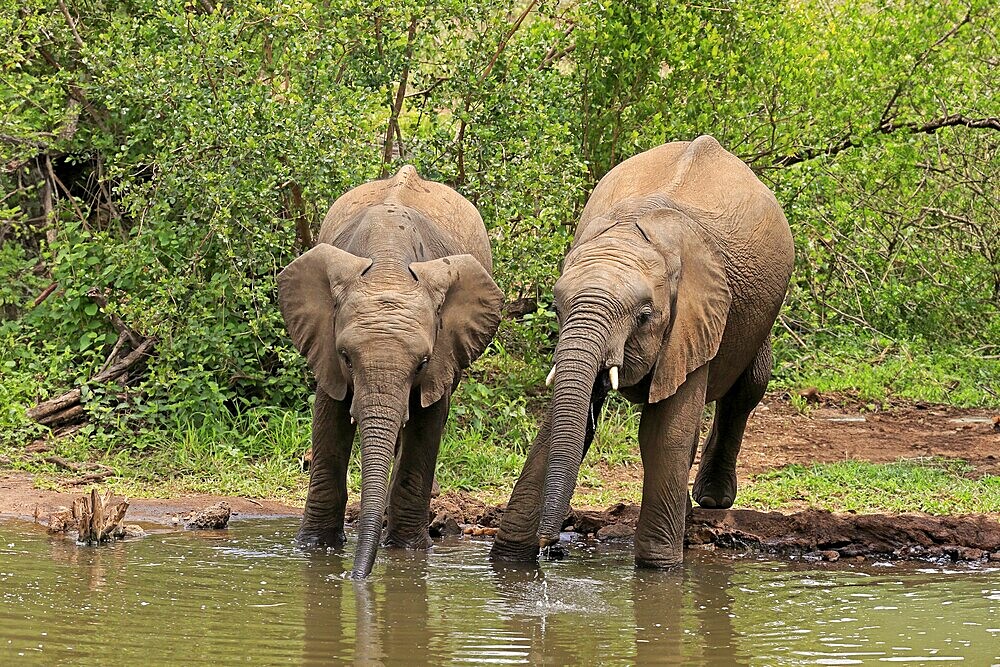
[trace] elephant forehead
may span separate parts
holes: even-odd
[[[596,276],[630,276],[635,279],[636,274],[651,274],[658,271],[662,273],[665,269],[663,257],[649,242],[634,234],[621,235],[610,234],[594,239],[572,249],[566,259],[564,275],[571,272],[583,272]]]
[[[352,296],[341,310],[340,315],[354,322],[377,323],[382,321],[398,324],[412,321],[417,322],[426,321],[433,313],[433,305],[429,297],[421,289],[403,292],[367,291],[359,291]]]
[[[556,297],[572,298],[577,294],[598,290],[617,300],[629,301],[637,297],[647,297],[650,289],[662,283],[665,270],[662,260],[654,257],[650,261],[638,260],[634,257],[611,260],[603,259],[598,256],[591,255],[581,257],[566,268],[556,284]]]

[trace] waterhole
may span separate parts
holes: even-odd
[[[122,665],[329,664],[599,664],[826,665],[961,662],[972,665],[1000,665],[1000,572],[994,569],[947,569],[934,566],[842,563],[824,566],[688,551],[683,569],[675,573],[635,571],[630,547],[571,545],[567,559],[526,568],[495,568],[487,561],[489,542],[468,539],[439,542],[427,553],[382,549],[370,580],[361,583],[342,578],[353,552],[353,539],[345,552],[304,555],[290,546],[296,520],[241,521],[221,532],[169,532],[98,548],[80,546],[25,523],[0,524],[0,664]]]

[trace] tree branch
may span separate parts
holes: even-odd
[[[78,31],[76,23],[69,11],[64,1],[65,0],[58,0],[59,7],[67,23],[70,28],[76,43],[81,50],[85,48],[85,44]]]
[[[401,136],[398,124],[398,120],[406,95],[406,90],[416,31],[418,22],[416,17],[412,17],[410,22],[407,34],[407,44],[405,50],[405,60],[400,76],[400,81],[392,107],[390,117],[387,126],[383,149],[381,176],[385,177],[388,172],[388,166],[391,161],[395,136]],[[402,146],[400,140],[400,152],[402,152]]]
[[[966,127],[974,129],[990,129],[1000,131],[1000,117],[969,118],[961,114],[953,114],[921,123],[917,122],[895,123],[888,121],[870,134],[892,134],[898,131],[904,131],[909,134],[932,134],[938,130],[947,127]],[[861,139],[848,134],[838,141],[826,147],[809,147],[774,160],[771,166],[778,167],[786,167],[822,156],[833,156],[844,151],[861,145]],[[766,157],[758,154],[755,158]]]
[[[948,39],[953,36],[965,25],[970,22],[971,18],[971,7],[962,19],[946,33],[927,48],[916,60],[908,75],[898,83],[881,116],[879,123],[879,128],[890,122],[890,116],[891,112],[903,90],[905,84],[928,59],[933,51],[935,49]]]
[[[484,69],[477,81],[477,86],[482,84],[491,72],[499,57],[505,49],[510,39],[517,31],[525,19],[537,3],[538,0],[532,0],[529,4],[515,21],[511,27],[501,40],[493,56],[490,61]]]

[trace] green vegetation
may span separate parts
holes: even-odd
[[[894,397],[968,405],[1000,405],[1000,208],[996,36],[1000,13],[989,0],[843,3],[728,0],[707,5],[639,0],[624,2],[450,0],[225,3],[218,0],[25,0],[0,7],[0,454],[22,467],[21,447],[48,432],[25,414],[35,404],[81,386],[85,426],[57,444],[67,457],[100,459],[119,470],[132,493],[157,485],[297,498],[303,488],[297,460],[308,441],[309,372],[287,338],[275,301],[275,274],[311,242],[328,205],[347,189],[411,163],[426,177],[451,184],[477,205],[491,233],[497,279],[509,299],[537,297],[538,311],[504,324],[496,341],[459,390],[442,452],[440,479],[445,488],[508,489],[535,430],[555,328],[548,297],[577,218],[595,182],[620,160],[660,143],[709,133],[750,164],[781,200],[795,233],[798,265],[775,336],[775,387],[850,392],[873,404]],[[615,465],[634,460],[635,411],[616,403],[591,456]],[[110,382],[91,379],[144,341],[152,341],[151,356]]]
[[[748,487],[740,490],[740,505],[769,510],[799,506],[816,507],[833,511],[902,513],[914,511],[937,515],[968,513],[1000,513],[1000,477],[990,475],[971,480],[962,475],[972,469],[964,461],[952,459],[920,459],[887,464],[877,464],[853,461],[808,466],[792,465],[757,476]]]

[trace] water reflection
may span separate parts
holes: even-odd
[[[385,550],[392,561],[393,574],[357,582],[343,577],[351,562],[341,554],[312,555],[302,563],[304,622],[303,664],[326,665],[334,661],[353,662],[363,664],[425,664],[429,661],[428,643],[430,635],[427,587],[428,569],[428,554],[421,551]]]
[[[734,599],[730,593],[735,566],[730,559],[707,559],[692,554],[681,571],[673,572],[638,570],[633,573],[632,594],[636,633],[636,657],[639,664],[710,664],[747,665],[749,656],[741,655],[740,643],[733,622]]]
[[[995,571],[863,567],[850,564],[823,566],[737,559],[692,550],[679,572],[635,571],[630,548],[576,544],[567,560],[523,567],[492,565],[487,560],[488,543],[466,540],[441,541],[429,552],[381,550],[372,579],[359,583],[341,577],[351,564],[343,553],[303,555],[289,545],[296,526],[294,521],[235,524],[228,533],[169,533],[100,548],[82,547],[23,526],[0,526],[0,665],[34,655],[39,664],[226,664],[237,661],[270,664],[683,664],[768,665],[964,659],[970,664],[1000,664],[1000,598]]]

